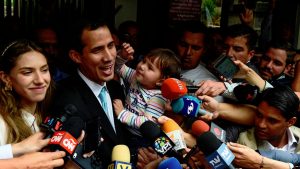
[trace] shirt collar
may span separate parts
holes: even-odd
[[[297,143],[297,141],[295,137],[290,128],[288,128],[287,131],[288,140],[288,144],[287,144],[281,148],[274,147],[270,142],[264,140],[264,141],[259,142],[259,144],[258,149],[269,150],[277,149],[280,150],[287,151],[292,153],[296,149]]]
[[[106,87],[106,82],[104,82],[104,85],[100,85],[97,83],[93,81],[92,81],[86,77],[86,76],[82,74],[80,70],[78,70],[78,73],[79,75],[88,86],[92,91],[97,98],[98,96],[101,91],[103,87]]]

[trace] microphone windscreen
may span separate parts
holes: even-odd
[[[197,145],[202,152],[206,155],[209,155],[216,151],[221,145],[222,143],[215,135],[210,132],[205,132],[197,138]]]
[[[68,120],[69,117],[73,116],[78,115],[78,111],[75,105],[71,104],[69,104],[64,107],[64,112],[60,118],[60,121],[63,123]]]
[[[185,116],[192,117],[198,117],[198,115],[201,103],[201,100],[193,96],[188,95],[184,95],[186,96],[181,97],[178,99],[172,101],[171,104],[172,109],[174,113],[179,113]]]
[[[159,164],[158,169],[182,169],[182,167],[178,160],[176,158],[172,157],[169,158],[165,160],[164,160]]]
[[[60,130],[65,131],[66,131],[70,133],[74,138],[78,138],[81,134],[81,132],[84,128],[84,122],[80,117],[76,116],[71,116],[64,124],[63,122],[62,129]]]
[[[156,138],[160,136],[161,130],[159,126],[155,123],[151,121],[147,121],[143,123],[142,123],[140,127],[140,131],[144,137],[152,141],[156,139]]]
[[[114,147],[112,151],[112,161],[118,161],[123,162],[130,163],[130,153],[129,148],[125,145],[118,145],[114,146]]]
[[[76,106],[72,104],[69,104],[65,106],[64,109],[66,114],[71,115],[77,115],[78,110],[77,110]]]
[[[177,130],[181,130],[181,127],[172,119],[168,119],[161,127],[162,130],[166,133],[167,133]]]
[[[201,120],[196,120],[192,125],[192,132],[195,136],[199,136],[204,133],[209,131],[210,129],[209,125],[203,121]]]
[[[164,80],[161,87],[162,96],[168,99],[173,100],[178,98],[186,94],[187,92],[187,88],[185,82],[182,81],[178,79],[174,78],[169,78],[165,80]]]

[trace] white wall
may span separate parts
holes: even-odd
[[[119,25],[119,24],[123,22],[123,21],[130,20],[136,21],[137,16],[137,0],[115,0],[115,7],[119,7],[117,6],[122,5],[122,7],[116,15],[115,18],[115,25],[117,29]]]

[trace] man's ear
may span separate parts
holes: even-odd
[[[251,58],[252,59],[255,53],[255,50],[250,50],[248,54],[249,58],[248,56],[250,62]]]
[[[287,64],[285,68],[284,72],[288,72],[292,69],[293,65],[291,64]]]
[[[80,53],[74,50],[70,50],[69,53],[69,55],[70,59],[76,63],[81,63],[81,57]]]
[[[293,117],[289,119],[288,122],[288,127],[292,126],[296,123],[297,119],[296,117]]]

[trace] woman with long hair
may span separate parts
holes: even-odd
[[[52,82],[46,57],[42,54],[42,50],[32,42],[27,40],[18,40],[9,44],[3,51],[0,57],[0,145],[11,144],[15,144],[20,142],[31,136],[31,138],[35,138],[37,144],[34,146],[25,146],[21,147],[22,150],[16,153],[13,147],[11,151],[15,154],[21,154],[39,150],[41,148],[41,142],[43,138],[42,134],[32,137],[33,134],[39,131],[39,126],[49,103],[52,89]],[[44,145],[45,139],[43,142],[43,147]],[[28,144],[31,144],[27,141]]]

